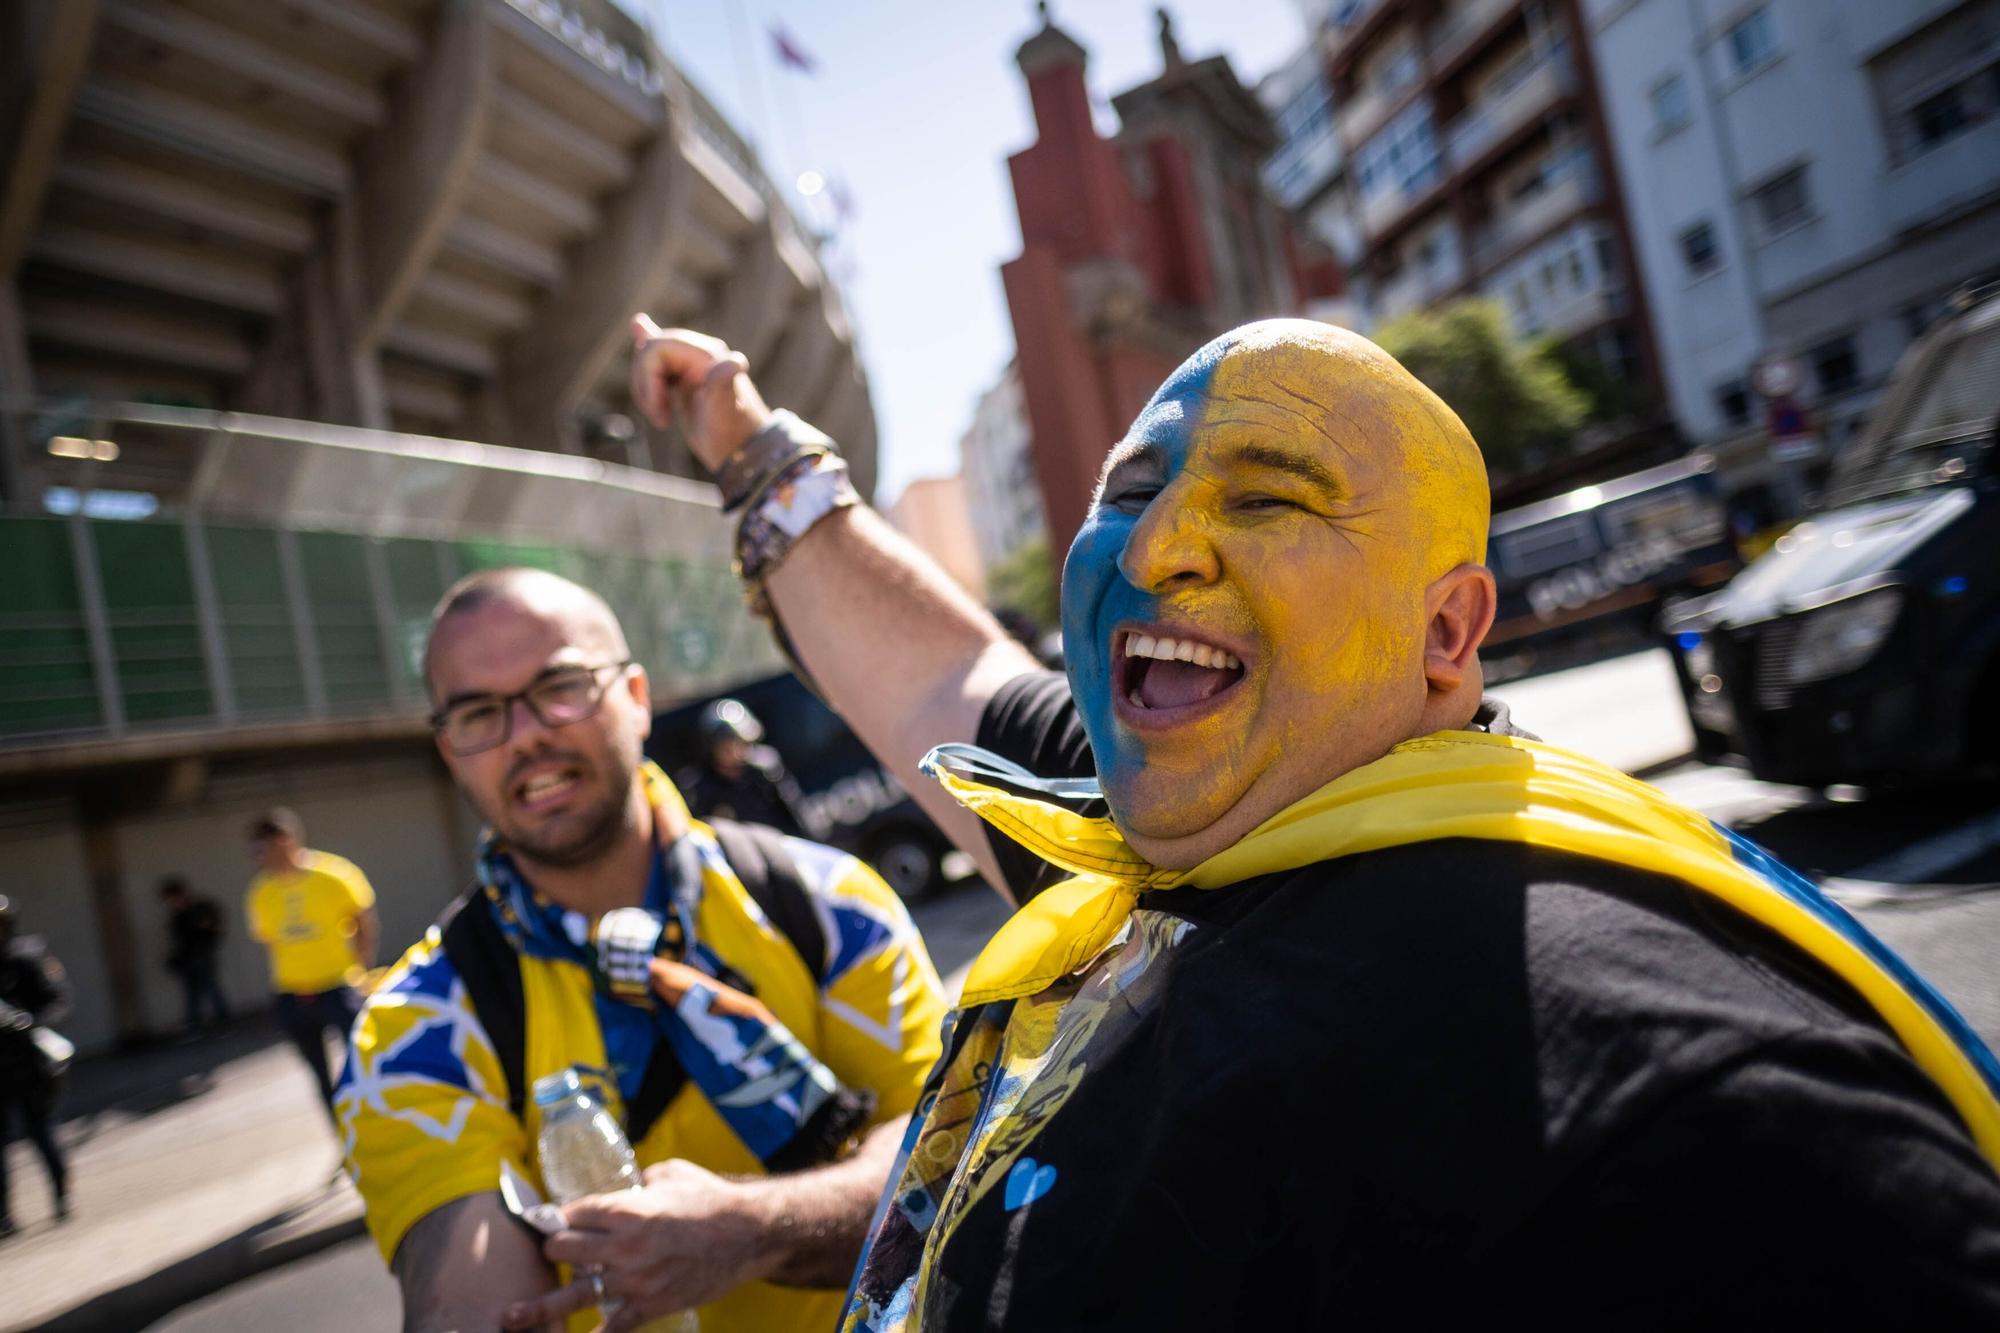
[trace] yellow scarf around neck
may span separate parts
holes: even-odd
[[[1815,887],[1650,786],[1586,757],[1518,737],[1448,730],[1406,742],[1311,793],[1191,870],[1154,867],[1129,846],[1110,819],[1089,817],[955,773],[941,750],[927,757],[923,768],[980,817],[1071,877],[1036,896],[999,930],[970,968],[961,1003],[967,1007],[1033,994],[1086,965],[1113,943],[1143,892],[1187,886],[1218,890],[1250,878],[1369,851],[1450,837],[1529,844],[1672,877],[1719,899],[1788,940],[1856,989],[1957,1108],[1986,1158],[2000,1168],[2000,1067],[1950,1007]]]

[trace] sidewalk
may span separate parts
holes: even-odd
[[[345,1181],[328,1185],[340,1154],[310,1076],[294,1051],[259,1016],[196,1044],[91,1058],[74,1069],[60,1133],[70,1160],[72,1217],[55,1224],[40,1159],[25,1142],[8,1145],[18,1236],[0,1243],[0,1329],[139,1329],[175,1307],[251,1274],[361,1233],[360,1203]]]

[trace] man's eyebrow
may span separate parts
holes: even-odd
[[[1126,441],[1115,445],[1107,456],[1102,474],[1107,478],[1115,471],[1123,467],[1140,464],[1150,464],[1159,462],[1163,455],[1163,449],[1156,443],[1141,441]]]
[[[487,700],[496,700],[504,697],[503,692],[495,691],[460,691],[447,696],[437,707],[437,711],[446,711],[463,703]],[[522,689],[530,689],[553,674],[580,669],[584,664],[580,662],[556,662],[544,667]]]
[[[1338,501],[1346,499],[1347,489],[1333,471],[1313,457],[1275,445],[1251,442],[1231,446],[1221,452],[1224,463],[1250,464],[1289,473],[1320,489],[1331,499]]]

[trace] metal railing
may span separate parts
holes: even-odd
[[[616,610],[660,700],[697,695],[778,666],[768,632],[748,615],[728,559],[728,533],[709,486],[579,458],[277,419],[141,405],[37,404],[16,414],[41,458],[29,504],[15,503],[0,519],[0,712],[0,749],[178,732],[368,719],[415,722],[427,708],[419,662],[431,607],[454,579],[474,570],[513,563],[553,569],[600,591]],[[158,476],[179,460],[178,484],[144,491],[122,489],[131,479]],[[75,440],[111,447],[76,458]]]

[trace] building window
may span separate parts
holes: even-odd
[[[1947,312],[1948,302],[1943,298],[1934,298],[1907,306],[1902,313],[1905,330],[1911,340],[1919,339],[1940,318]]]
[[[1739,427],[1747,425],[1750,421],[1751,405],[1749,389],[1744,380],[1738,379],[1725,382],[1714,389],[1714,400],[1718,410],[1729,425]]]
[[[1421,73],[1417,52],[1413,48],[1406,46],[1390,58],[1383,67],[1380,78],[1380,86],[1385,93],[1394,93],[1414,84]]]
[[[1711,225],[1706,220],[1682,231],[1678,238],[1684,261],[1691,275],[1700,276],[1720,267],[1721,257]]]
[[[1639,357],[1636,333],[1631,328],[1619,327],[1609,330],[1600,343],[1602,362],[1609,377],[1619,382],[1637,379],[1639,372]]]
[[[1775,57],[1777,49],[1774,27],[1768,7],[1760,8],[1731,27],[1724,37],[1733,71],[1738,74],[1748,73]]]
[[[1773,236],[1808,220],[1812,214],[1804,167],[1796,167],[1773,178],[1753,191],[1751,198],[1764,233]]]
[[[1679,129],[1688,123],[1690,115],[1685,83],[1679,75],[1673,75],[1653,86],[1651,98],[1656,129],[1663,133]]]
[[[1435,181],[1442,174],[1429,103],[1421,100],[1388,123],[1382,130],[1368,140],[1356,155],[1356,176],[1364,197],[1371,196],[1392,182],[1411,195]]]
[[[1918,104],[1909,112],[1914,150],[1921,152],[1950,138],[1969,126],[1970,120],[1961,88],[1953,87],[1933,95]]]
[[[1811,365],[1822,396],[1832,396],[1855,388],[1859,382],[1859,366],[1854,340],[1850,334],[1827,341],[1811,349],[1807,357]]]

